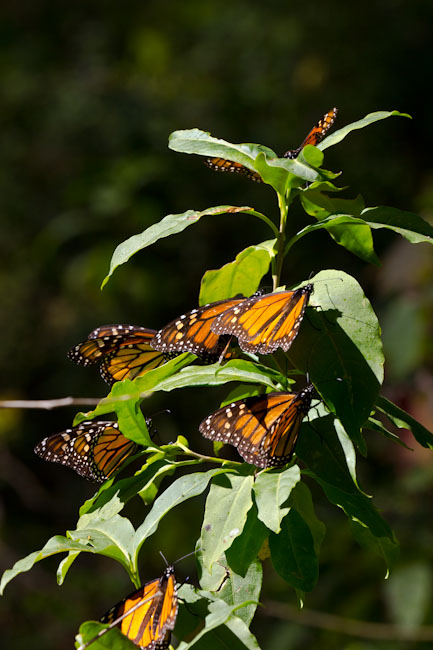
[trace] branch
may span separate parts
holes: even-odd
[[[64,398],[45,400],[6,400],[0,401],[0,408],[21,409],[44,409],[49,410],[60,407],[84,405],[85,406],[95,406],[104,398],[83,398],[66,397]]]
[[[433,640],[433,625],[426,626],[410,629],[397,625],[363,621],[342,617],[328,613],[305,609],[300,610],[294,606],[273,601],[268,601],[265,608],[261,609],[260,613],[270,617],[291,621],[301,625],[334,631],[356,637],[372,639],[378,639],[395,641],[399,640],[424,642]]]

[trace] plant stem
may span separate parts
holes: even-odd
[[[177,441],[175,445],[181,449],[185,455],[193,456],[193,457],[198,459],[203,462],[215,462],[221,464],[229,462],[234,465],[241,465],[241,463],[234,461],[227,461],[227,459],[220,458],[216,457],[206,456],[193,451]],[[188,462],[187,460],[183,462]]]
[[[288,211],[289,202],[283,194],[278,193],[278,200],[280,212],[280,223],[279,232],[276,245],[276,255],[275,266],[273,270],[273,290],[275,291],[280,284],[281,272],[284,259],[285,237],[285,229]]]

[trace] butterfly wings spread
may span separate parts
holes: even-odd
[[[305,389],[297,393],[282,392],[252,397],[232,403],[219,409],[202,421],[199,428],[203,436],[215,441],[221,441],[235,446],[242,457],[247,462],[261,468],[285,465],[289,461],[293,453],[302,421],[310,406],[313,387],[309,386]]]
[[[87,366],[93,364],[100,363],[100,370],[102,378],[110,385],[117,381],[125,379],[133,379],[144,374],[148,371],[158,367],[165,362],[166,357],[151,346],[150,342],[154,337],[157,331],[142,327],[130,325],[111,325],[97,328],[90,333],[87,340],[73,347],[69,352],[68,357],[78,364]]]
[[[306,285],[305,287],[292,291],[279,292],[251,298],[229,308],[216,319],[212,326],[212,330],[219,334],[229,334],[237,337],[242,351],[264,354],[270,354],[280,347],[285,351],[289,349],[298,332],[309,297],[313,289],[312,285]]]
[[[36,445],[34,452],[45,460],[62,464],[74,470],[84,478],[98,482],[102,482],[107,479],[117,470],[127,457],[137,453],[139,445],[125,437],[119,430],[117,422],[105,421],[86,421],[77,426],[46,438]]]
[[[161,578],[150,581],[113,607],[100,621],[107,623],[111,623],[122,617],[117,625],[123,634],[143,650],[162,650],[169,645],[171,632],[175,624],[178,608],[177,592],[173,567],[168,567]],[[139,605],[142,600],[143,604]]]
[[[243,299],[227,299],[203,306],[186,313],[157,332],[152,342],[152,347],[166,354],[188,352],[194,353],[203,360],[211,362],[217,360],[228,340],[211,330],[212,325],[216,318],[226,310],[231,307],[241,303]]]

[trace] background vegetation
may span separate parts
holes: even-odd
[[[97,372],[72,366],[65,352],[98,324],[122,322],[157,328],[197,303],[199,281],[205,269],[222,266],[245,244],[245,227],[250,244],[263,239],[264,227],[247,217],[206,219],[183,235],[160,242],[120,269],[103,292],[98,291],[115,245],[168,214],[222,203],[251,204],[267,213],[274,209],[272,192],[239,176],[213,174],[196,158],[176,154],[165,147],[169,133],[175,129],[198,127],[233,142],[262,142],[280,152],[297,145],[311,125],[331,106],[339,106],[338,127],[379,109],[398,109],[412,114],[414,120],[388,120],[354,135],[327,153],[327,168],[345,170],[344,181],[363,192],[367,205],[386,204],[417,212],[431,221],[433,206],[430,110],[425,95],[427,65],[432,47],[429,33],[433,10],[426,0],[405,3],[386,0],[354,7],[334,1],[299,6],[276,0],[267,3],[163,0],[156,2],[53,3],[36,0],[30,5],[6,3],[3,15],[0,63],[3,80],[0,194],[2,222],[0,288],[2,299],[2,398],[37,399],[70,395],[102,396],[106,390]],[[433,479],[430,454],[421,448],[409,453],[370,433],[368,458],[359,462],[361,482],[396,531],[402,546],[401,562],[386,583],[382,562],[353,543],[346,518],[319,498],[316,510],[329,526],[322,553],[320,582],[305,604],[316,624],[322,623],[314,610],[362,620],[415,625],[433,623],[431,502]],[[334,265],[357,276],[381,319],[387,358],[387,393],[429,428],[433,429],[433,392],[431,328],[433,308],[433,259],[428,245],[412,246],[388,232],[375,233],[376,247],[385,263],[376,272],[331,243],[327,234],[318,232],[296,248],[284,278],[297,283],[328,262],[331,246]],[[33,457],[33,445],[44,436],[69,426],[76,409],[52,411],[0,411],[2,569],[43,544],[50,535],[74,526],[78,506],[95,488],[66,470]],[[57,561],[41,563],[11,584],[0,604],[2,638],[10,649],[71,647],[79,622],[101,614],[129,588],[126,575],[108,559],[81,558],[61,589],[52,574]],[[266,650],[309,647],[356,649],[410,647],[402,642],[343,635],[341,620],[330,630],[301,626],[283,620],[292,610],[285,609],[273,620],[262,614],[254,631]],[[218,391],[199,394],[192,390],[170,395],[172,414],[158,416],[156,425],[165,443],[183,432],[205,448],[196,426],[216,406]],[[189,550],[190,529],[200,527],[201,503],[190,504],[163,523],[141,573],[150,579],[161,573],[160,548],[171,561]],[[295,604],[293,592],[270,570],[266,599]],[[176,569],[180,580],[193,571],[194,560],[187,560]],[[148,406],[152,413],[165,406],[157,395]]]

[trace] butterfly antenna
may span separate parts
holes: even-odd
[[[166,565],[167,568],[169,565],[169,564],[166,558],[162,552],[163,551],[159,551],[160,554]]]
[[[176,560],[173,564],[174,565],[183,560],[191,556],[196,554],[197,552],[201,550],[201,547],[198,548],[191,552],[182,556]]]

